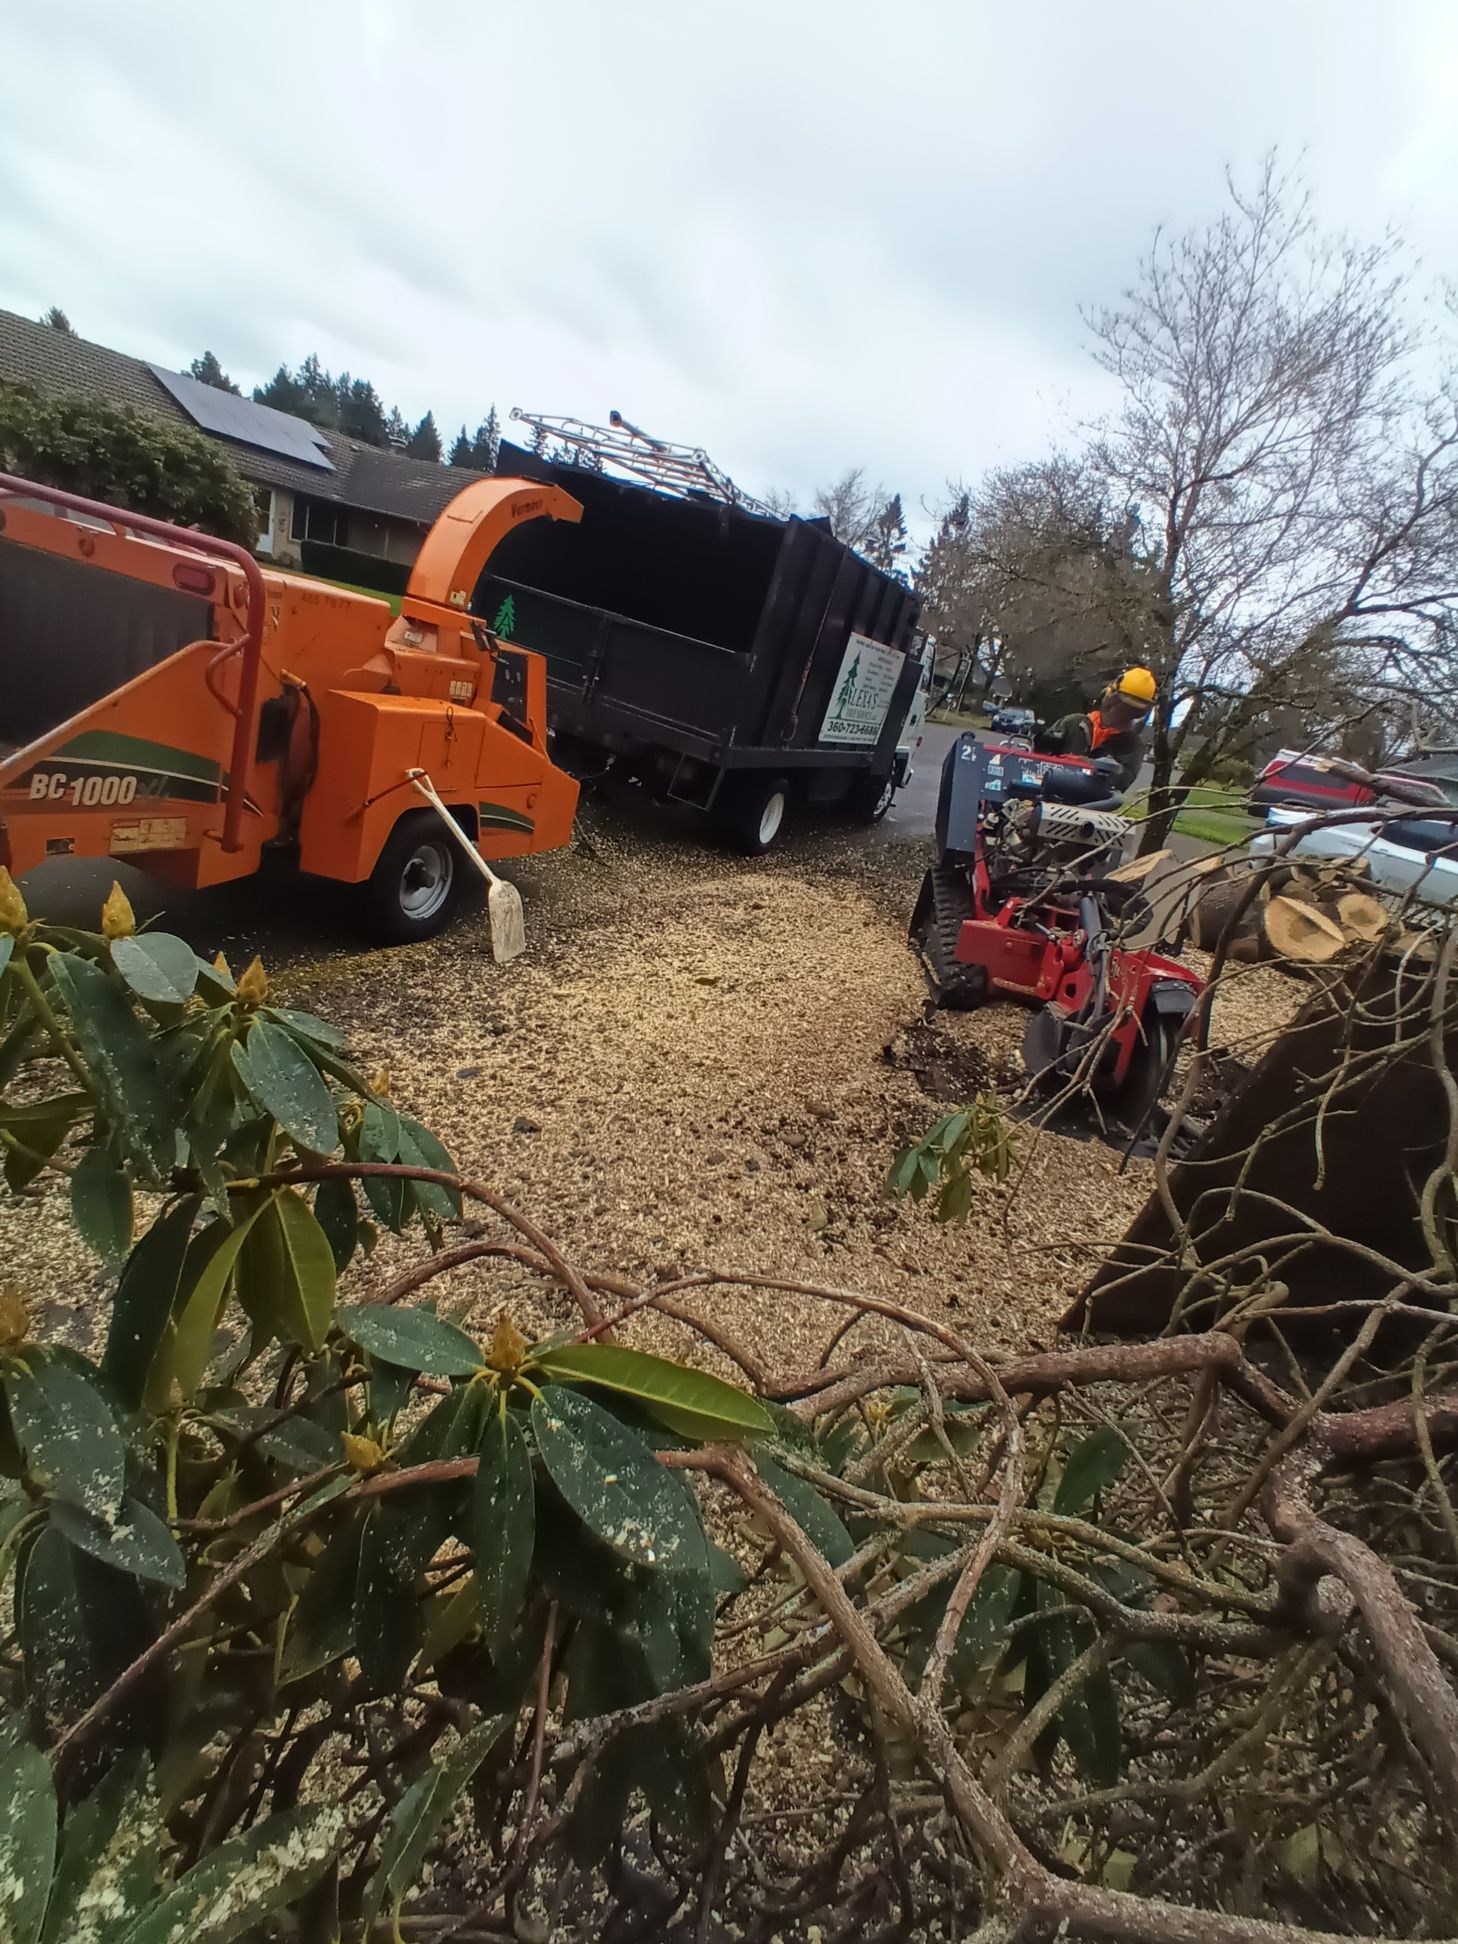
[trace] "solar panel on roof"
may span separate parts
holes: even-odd
[[[153,365],[148,368],[186,413],[202,430],[330,472],[334,469],[319,429],[301,418],[234,395],[177,372]]]

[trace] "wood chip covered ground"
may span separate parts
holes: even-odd
[[[888,1203],[882,1185],[896,1153],[947,1106],[989,1085],[1016,1086],[1025,1013],[1012,1005],[928,1017],[924,976],[906,944],[906,922],[930,845],[838,828],[794,834],[774,856],[748,861],[709,846],[698,827],[621,805],[587,811],[571,851],[527,862],[515,873],[526,895],[529,953],[509,967],[491,962],[484,914],[473,913],[432,943],[385,953],[344,948],[296,893],[240,928],[238,908],[215,902],[172,918],[199,948],[262,953],[281,996],[348,1029],[365,1070],[388,1067],[394,1096],[441,1135],[463,1171],[511,1195],[580,1263],[648,1284],[707,1267],[852,1287],[956,1320],[983,1349],[1007,1351],[1046,1337],[1099,1252],[1120,1235],[1147,1192],[1149,1167],[1093,1139],[1023,1130],[1018,1167],[1006,1189],[983,1185],[967,1223],[944,1228],[926,1206]],[[106,1285],[69,1229],[62,1183],[52,1176],[32,1198],[0,1204],[5,1259],[40,1314],[77,1339],[104,1323]],[[828,1328],[823,1307],[740,1288],[700,1298],[774,1368],[801,1368],[818,1357]],[[475,1263],[434,1288],[483,1327],[505,1303],[528,1331],[570,1321],[557,1297],[507,1268]],[[1215,1034],[1249,1063],[1301,990],[1281,972],[1255,967],[1237,976],[1218,1003]],[[681,1325],[643,1317],[635,1339],[687,1351]],[[389,1242],[374,1258],[377,1276],[401,1265],[400,1246]]]

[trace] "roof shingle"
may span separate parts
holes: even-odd
[[[224,438],[217,438],[247,480],[427,527],[464,486],[485,475],[382,449],[328,430],[322,434],[335,470],[330,473]],[[44,390],[84,392],[190,425],[194,422],[141,360],[0,308],[0,379],[27,383]]]

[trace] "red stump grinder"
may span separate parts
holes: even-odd
[[[1038,1007],[1023,1038],[1024,1064],[1061,1090],[1092,1094],[1103,1111],[1136,1126],[1143,1122],[1167,1084],[1184,1028],[1202,987],[1190,968],[1150,947],[1125,944],[1148,913],[1139,889],[1110,875],[1120,865],[1133,826],[1121,813],[1110,773],[1094,759],[1046,755],[964,734],[945,760],[936,821],[936,862],[923,881],[909,932],[928,970],[938,1005],[966,1009],[1002,996]]]

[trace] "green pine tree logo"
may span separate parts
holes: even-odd
[[[492,626],[492,632],[499,638],[505,640],[512,639],[516,625],[516,613],[513,598],[509,593],[501,603]]]
[[[837,700],[837,710],[844,710],[850,702],[858,680],[860,659],[858,654],[853,661],[839,692]]]

